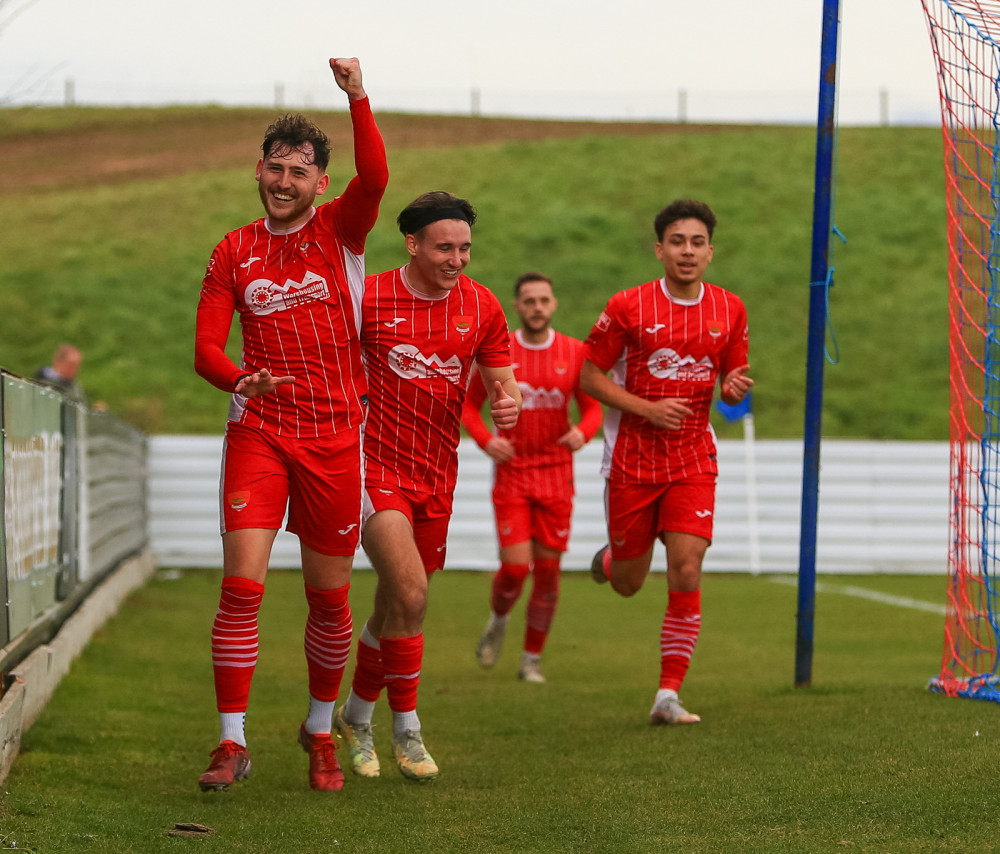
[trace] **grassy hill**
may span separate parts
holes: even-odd
[[[583,338],[611,293],[662,273],[652,253],[652,216],[674,197],[699,197],[713,205],[720,219],[708,279],[742,295],[750,314],[757,434],[765,439],[802,435],[815,141],[814,128],[545,122],[377,114],[389,151],[391,182],[368,248],[368,271],[390,268],[406,260],[394,216],[412,198],[428,189],[447,189],[472,200],[480,213],[468,274],[492,287],[507,306],[514,277],[528,268],[553,276],[561,300],[559,328]],[[195,375],[192,368],[194,314],[205,263],[223,233],[261,215],[253,175],[260,138],[274,111],[217,108],[101,109],[0,110],[0,152],[9,166],[0,194],[5,213],[0,288],[0,366],[30,376],[64,339],[85,350],[82,379],[91,397],[149,432],[220,432],[227,399]],[[948,430],[947,267],[940,131],[924,128],[845,128],[839,133],[835,223],[848,240],[831,246],[835,280],[830,301],[823,429],[826,437],[944,440]],[[338,192],[354,172],[346,113],[314,114],[336,143],[330,177]],[[719,424],[722,435],[737,435],[731,425]]]

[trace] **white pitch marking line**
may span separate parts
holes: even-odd
[[[851,585],[839,585],[822,582],[817,582],[815,588],[817,592],[847,595],[896,606],[926,611],[942,615],[946,614],[946,606],[940,604],[882,593]],[[798,577],[772,576],[772,581],[796,587],[798,583]]]

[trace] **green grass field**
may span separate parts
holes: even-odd
[[[662,274],[653,254],[653,215],[667,202],[682,195],[707,199],[720,215],[709,279],[740,294],[749,310],[757,435],[764,439],[802,436],[816,131],[800,127],[662,127],[662,132],[465,143],[463,118],[385,116],[391,177],[379,221],[368,243],[368,269],[374,273],[406,261],[394,217],[416,194],[441,187],[470,198],[480,210],[469,274],[490,285],[509,306],[513,279],[527,268],[552,274],[562,300],[557,324],[569,334],[585,336],[611,293]],[[252,172],[269,111],[179,108],[164,110],[70,110],[4,111],[0,125],[0,153],[26,150],[43,169],[0,187],[6,211],[0,284],[0,366],[30,376],[61,340],[73,340],[86,351],[82,379],[91,396],[149,433],[221,433],[228,401],[192,370],[194,319],[201,277],[213,247],[225,232],[261,215]],[[941,135],[934,128],[844,128],[839,133],[835,221],[848,243],[832,242],[833,287],[828,345],[833,363],[826,368],[824,434],[831,437],[940,440],[948,435],[947,253]],[[336,149],[331,167],[332,187],[343,187],[352,164],[349,146]],[[201,139],[208,130],[230,143],[223,156]],[[330,132],[345,127],[343,113],[318,116]],[[738,428],[719,423],[720,436],[738,436]],[[435,145],[427,137],[435,120],[442,125]]]
[[[861,599],[843,592],[849,585],[933,603],[943,602],[943,580],[925,577],[825,578],[818,598],[813,686],[793,688],[795,588],[764,577],[709,575],[704,584],[704,625],[682,698],[704,721],[688,728],[652,728],[646,723],[658,669],[657,635],[665,599],[665,580],[658,574],[636,598],[625,601],[579,572],[564,576],[561,606],[545,657],[547,685],[515,681],[524,603],[515,612],[504,655],[494,672],[479,671],[472,653],[487,610],[488,573],[447,572],[433,580],[420,704],[426,740],[443,771],[438,781],[422,786],[404,782],[391,761],[389,713],[381,702],[375,720],[384,773],[377,781],[349,777],[342,793],[316,793],[307,788],[305,756],[294,737],[307,705],[301,635],[306,610],[298,573],[272,572],[261,616],[261,653],[247,722],[254,769],[249,780],[224,793],[201,793],[195,784],[218,737],[209,652],[209,629],[217,602],[219,573],[188,570],[175,580],[162,573],[136,594],[85,650],[23,742],[0,807],[0,845],[44,853],[185,851],[296,854],[303,852],[664,852],[983,852],[995,850],[995,765],[1000,732],[995,704],[941,698],[923,687],[939,666],[943,618],[936,613]],[[373,575],[357,572],[351,598],[359,627],[373,594]],[[179,822],[200,822],[215,832],[198,840],[169,838],[165,832]]]
[[[793,688],[795,589],[762,577],[708,576],[703,629],[683,698],[705,723],[684,730],[648,727],[666,583],[656,576],[635,600],[623,601],[580,574],[566,575],[561,609],[545,658],[547,685],[516,682],[518,615],[496,672],[478,671],[472,652],[487,611],[488,574],[449,572],[433,581],[420,705],[428,745],[442,768],[441,780],[424,787],[406,784],[390,765],[387,709],[375,718],[386,774],[377,781],[352,780],[336,795],[311,792],[295,734],[306,707],[302,630],[306,611],[298,573],[272,573],[262,615],[262,651],[248,718],[254,775],[229,793],[204,795],[195,784],[218,738],[208,641],[220,574],[186,571],[178,581],[162,575],[138,592],[88,647],[23,743],[0,803],[0,848],[41,852],[481,852],[971,852],[995,850],[995,760],[1000,733],[994,704],[942,699],[923,688],[939,668],[943,616],[827,591],[818,595],[813,687]],[[168,109],[3,111],[0,148],[10,162],[42,165],[0,187],[5,216],[0,284],[0,366],[30,376],[62,339],[76,342],[87,354],[82,379],[91,396],[149,433],[220,433],[228,400],[192,372],[194,313],[205,262],[223,233],[261,215],[251,172],[269,111]],[[480,212],[469,274],[494,288],[506,304],[515,275],[532,267],[554,276],[561,299],[559,327],[582,338],[612,292],[657,276],[651,222],[656,210],[677,196],[702,197],[720,217],[709,279],[742,295],[750,312],[756,427],[761,439],[802,435],[815,133],[811,128],[663,127],[662,133],[462,141],[427,142],[428,117],[387,117],[391,177],[382,216],[368,243],[370,272],[404,262],[394,214],[420,192],[441,187],[471,198]],[[840,132],[835,221],[848,243],[835,242],[824,414],[825,436],[943,441],[948,435],[947,262],[940,131],[929,128],[845,128]],[[924,576],[829,580],[936,603],[944,601],[944,580]],[[351,594],[358,627],[367,615],[374,577],[359,571]],[[200,822],[215,831],[191,841],[164,835],[177,822]],[[350,152],[341,146],[331,167],[334,187],[346,182]],[[235,143],[223,158],[202,139],[207,127]],[[343,114],[327,114],[320,123],[343,126]],[[722,437],[740,429],[718,424]]]

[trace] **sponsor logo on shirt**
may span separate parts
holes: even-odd
[[[563,410],[566,405],[566,399],[561,389],[536,388],[525,382],[519,382],[518,386],[522,395],[522,411],[529,410]]]
[[[647,328],[646,326],[645,331],[650,334],[654,334],[661,329],[665,328],[665,324],[659,323]]]
[[[244,302],[256,315],[267,315],[277,311],[283,311],[306,302],[329,299],[330,292],[325,278],[311,271],[307,271],[301,283],[288,279],[283,286],[264,278],[253,280],[244,290]]]
[[[407,319],[403,317],[395,317],[390,321],[384,321],[383,325],[390,329],[405,321]]]
[[[698,360],[690,356],[681,356],[671,348],[659,348],[651,354],[647,362],[647,366],[651,374],[658,379],[674,379],[679,381],[698,382],[711,382],[713,367],[711,360],[707,357]]]
[[[388,355],[388,365],[396,374],[405,379],[424,379],[442,377],[457,385],[461,382],[462,362],[457,355],[443,361],[436,353],[426,357],[418,348],[411,344],[401,344],[393,348]]]
[[[261,258],[256,256],[252,256],[247,260],[239,265],[241,269],[248,269],[253,263],[261,260]]]

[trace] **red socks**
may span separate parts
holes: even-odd
[[[689,666],[691,657],[700,631],[701,619],[701,601],[700,590],[690,591],[680,591],[670,590],[668,604],[662,624],[660,640],[661,652],[661,665],[660,688],[679,691]]]
[[[305,585],[305,592],[309,610],[305,630],[304,647],[308,670],[310,696],[322,702],[332,702],[337,699],[352,640],[352,616],[348,601],[349,584],[335,589],[321,590]]]
[[[526,607],[526,627],[524,651],[536,655],[541,654],[551,627],[558,601],[560,581],[560,559],[539,559],[534,562],[532,590]]]
[[[356,663],[352,683],[352,691],[360,699],[370,703],[376,702],[385,684],[381,650],[370,645],[365,640],[364,632],[358,642],[356,654]]]
[[[423,633],[411,637],[397,638],[380,637],[381,654],[387,698],[391,710],[396,713],[415,711],[417,704],[417,695],[424,643]]]
[[[524,583],[530,571],[530,566],[526,564],[515,564],[502,562],[492,581],[491,610],[498,616],[506,616],[511,610],[521,594]]]
[[[212,630],[212,656],[218,712],[223,713],[238,713],[247,711],[251,683],[258,655],[258,615],[264,589],[261,583],[238,577],[224,577],[221,586],[220,601]]]

